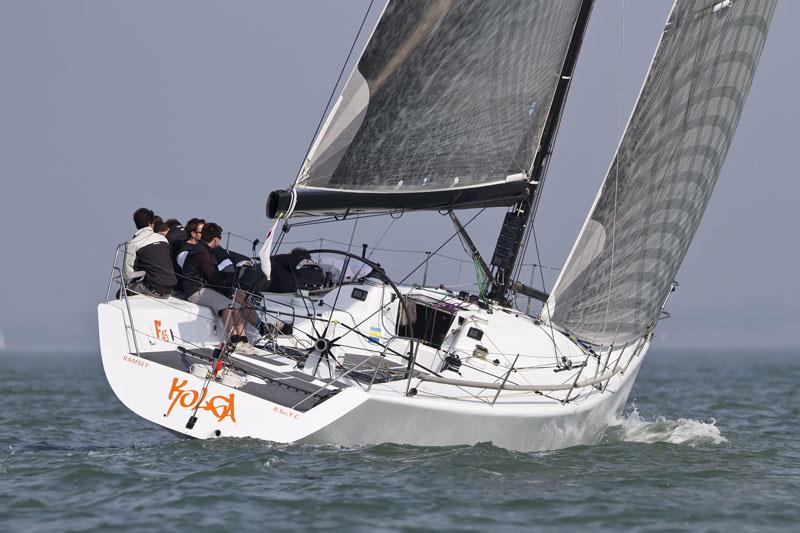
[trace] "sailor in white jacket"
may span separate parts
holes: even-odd
[[[140,208],[135,211],[133,217],[137,230],[132,238],[125,246],[125,255],[123,273],[126,284],[130,284],[140,276],[134,277],[135,267],[135,262],[137,258],[137,254],[141,248],[152,244],[161,243],[168,243],[165,237],[153,231],[154,220],[155,216],[152,210],[145,208]],[[171,264],[169,266],[171,271]]]

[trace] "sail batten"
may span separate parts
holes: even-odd
[[[731,142],[758,63],[776,0],[737,0],[715,10],[708,0],[676,0],[657,48],[649,72],[615,156],[583,228],[542,312],[552,324],[592,344],[621,346],[641,338],[655,321],[702,217]]]
[[[294,187],[297,200],[295,214],[323,214],[306,203],[311,189],[328,189],[326,214],[352,212],[356,203],[359,211],[397,209],[400,196],[393,194],[381,202],[379,192],[408,193],[420,201],[399,202],[411,209],[432,209],[468,207],[460,202],[463,188],[486,187],[484,196],[490,205],[513,205],[524,192],[524,188],[496,186],[509,175],[527,175],[537,151],[581,4],[581,0],[390,0],[341,95],[314,142]],[[362,198],[353,201],[335,192],[356,191]],[[430,201],[421,198],[430,191]],[[275,196],[269,203],[279,205]],[[449,189],[450,197],[440,192]]]

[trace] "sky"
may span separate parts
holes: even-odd
[[[97,351],[96,305],[104,300],[115,247],[134,233],[131,214],[139,206],[149,206],[164,218],[200,216],[246,238],[262,237],[268,225],[263,209],[269,191],[291,185],[370,2],[366,0],[234,1],[3,0],[0,4],[0,226],[6,231],[0,271],[0,327],[10,351]],[[736,136],[706,214],[677,278],[681,285],[668,306],[672,316],[657,327],[655,345],[662,348],[733,349],[800,348],[797,199],[800,195],[797,153],[799,113],[796,33],[791,22],[800,18],[800,2],[781,0],[778,5],[762,57]],[[526,262],[544,264],[545,289],[551,286],[572,245],[603,178],[642,83],[672,1],[596,1],[559,133],[535,227],[541,260],[529,252]],[[385,217],[291,229],[287,242],[313,241],[321,238],[381,245],[375,255],[394,279],[402,279],[425,256],[407,251],[433,250],[453,233],[447,218],[435,213],[413,213],[393,222]],[[487,210],[470,225],[470,233],[483,254],[490,258],[504,209]],[[471,265],[440,257],[429,264],[428,282],[473,283]],[[382,2],[376,0],[367,16],[367,29],[376,21]],[[449,257],[467,259],[456,244],[441,251]],[[246,252],[250,245],[234,236],[230,246]],[[409,279],[422,281],[423,268]],[[476,212],[462,212],[463,221]]]

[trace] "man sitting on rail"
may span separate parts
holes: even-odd
[[[193,303],[211,308],[223,322],[228,324],[231,342],[237,344],[237,350],[241,351],[250,347],[244,332],[245,319],[255,326],[260,322],[252,310],[240,308],[246,301],[246,295],[242,292],[235,293],[237,308],[234,308],[234,302],[231,298],[234,292],[229,280],[219,268],[219,264],[212,250],[221,244],[222,228],[217,224],[210,222],[203,225],[200,242],[189,251],[183,263],[182,272],[182,286],[187,300]]]
[[[159,298],[169,297],[177,284],[177,280],[173,268],[169,244],[164,236],[154,232],[153,228],[156,218],[152,210],[145,208],[140,208],[135,212],[133,217],[137,230],[132,239],[125,245],[125,257],[123,275],[132,292]]]
[[[182,241],[176,241],[173,245],[173,252],[175,271],[178,276],[182,278],[182,272],[185,260],[194,249],[195,247],[199,245],[205,220],[200,218],[192,218],[187,223],[185,227],[186,239]],[[179,283],[184,291],[182,279]]]

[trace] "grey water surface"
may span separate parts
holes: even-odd
[[[625,414],[599,444],[541,453],[517,453],[485,444],[469,447],[423,448],[390,444],[351,448],[277,444],[248,439],[182,440],[132,414],[118,402],[105,381],[98,354],[0,354],[4,377],[0,381],[0,531],[97,530],[424,530],[506,531],[535,529],[748,530],[797,530],[800,518],[800,354],[792,351],[757,353],[653,352],[646,359]]]

